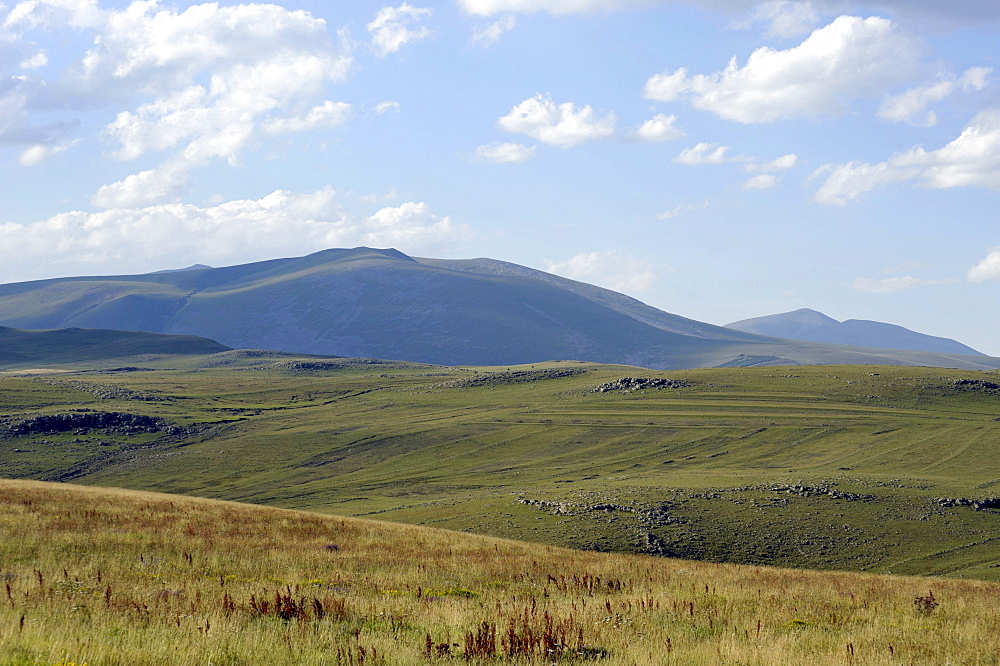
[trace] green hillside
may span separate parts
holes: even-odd
[[[651,307],[622,294],[512,264],[488,259],[457,261],[412,258],[394,250],[359,248],[326,250],[311,255],[215,269],[209,268],[131,276],[79,277],[0,285],[0,324],[23,328],[107,328],[205,336],[234,348],[260,348],[312,354],[400,359],[448,365],[528,363],[559,359],[628,364],[654,368],[851,363],[897,364],[988,369],[1000,367],[1000,360],[984,356],[860,348],[768,338],[687,319]]]
[[[570,363],[498,368],[457,368],[367,360],[270,357],[261,352],[233,351],[205,357],[166,357],[139,370],[1,378],[0,475],[155,490],[423,524],[586,549],[652,553],[715,561],[1000,579],[1000,374],[907,367],[772,367],[653,372],[631,367]]]
[[[0,369],[25,366],[34,364],[85,363],[103,359],[118,359],[141,355],[173,355],[210,354],[225,351],[229,348],[212,340],[192,335],[170,335],[131,331],[89,329],[25,330],[0,327]]]

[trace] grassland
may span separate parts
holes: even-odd
[[[621,366],[564,363],[508,368],[456,368],[359,360],[276,357],[244,351],[197,357],[142,357],[122,366],[0,378],[0,475],[152,490],[427,525],[590,550],[636,552],[723,562],[1000,579],[1000,510],[987,502],[1000,494],[1000,397],[998,373],[920,368],[860,366],[692,370],[666,373]],[[152,428],[82,426],[46,431],[39,417],[92,413],[134,415],[158,420]],[[623,377],[675,380],[668,387],[594,391]]]
[[[743,664],[756,666],[798,664],[1000,664],[1000,616],[996,612],[999,584],[977,581],[792,570],[576,551],[412,526],[167,495],[24,481],[0,481],[0,663],[12,665],[59,664],[447,664],[458,663]]]

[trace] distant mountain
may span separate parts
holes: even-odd
[[[184,268],[176,269],[166,269],[154,272],[150,274],[159,274],[181,272],[199,270],[203,270],[213,268],[207,265],[201,264],[195,264]]]
[[[127,276],[77,277],[0,285],[0,324],[24,328],[91,327],[201,335],[235,348],[260,348],[302,353],[408,360],[449,365],[502,365],[572,359],[660,368],[818,363],[885,363],[946,366],[985,369],[1000,366],[1000,361],[985,357],[877,351],[807,342],[791,343],[687,319],[654,308],[619,293],[489,258],[460,261],[414,258],[392,249],[328,249],[305,257],[279,259],[229,267]]]
[[[21,366],[29,364],[59,363],[123,358],[143,354],[169,355],[176,354],[211,354],[226,351],[230,348],[208,339],[189,335],[170,335],[144,332],[71,328],[55,330],[22,330],[0,326],[0,364],[7,366]]]
[[[772,337],[866,347],[957,354],[981,355],[981,353],[955,340],[918,333],[900,326],[873,321],[852,319],[841,322],[811,309],[800,309],[795,311],[749,319],[727,324],[726,328]]]

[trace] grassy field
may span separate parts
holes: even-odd
[[[733,563],[1000,579],[1000,483],[1000,373],[878,366],[736,368],[667,372],[568,362],[506,368],[458,368],[360,360],[274,357],[241,350],[204,357],[132,359],[127,366],[0,378],[0,476],[144,489],[419,524],[589,550],[634,552]],[[650,384],[614,384],[625,377],[673,381],[658,388]],[[116,417],[88,425],[85,414],[127,414],[131,420]],[[58,417],[56,428],[40,417]]]
[[[1000,616],[996,612],[999,584],[977,581],[792,570],[577,551],[412,526],[167,495],[27,481],[0,481],[0,663],[11,665],[278,664],[365,664],[538,663],[787,665],[792,664],[1000,664]]]

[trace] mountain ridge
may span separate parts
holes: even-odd
[[[850,319],[839,321],[808,307],[793,311],[743,320],[724,325],[735,330],[780,338],[866,347],[977,355],[986,356],[980,352],[952,339],[924,334],[893,324],[869,320]]]
[[[233,348],[271,349],[299,353],[407,360],[444,365],[504,365],[571,359],[642,366],[656,369],[732,365],[871,363],[939,366],[984,369],[1000,367],[1000,358],[890,351],[777,339],[708,324],[665,312],[617,292],[506,262],[489,259],[451,260],[410,257],[395,249],[331,248],[302,257],[280,258],[220,268],[139,275],[70,277],[0,285],[0,324],[27,329],[100,328],[205,336]]]

